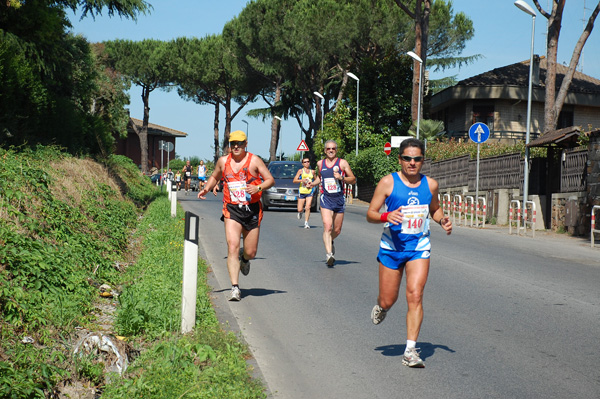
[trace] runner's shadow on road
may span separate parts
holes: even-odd
[[[242,298],[251,296],[258,297],[270,295],[275,294],[283,294],[288,292],[286,291],[269,289],[259,288],[242,288],[241,290]],[[228,292],[232,289],[229,288],[218,290],[213,290],[214,293]]]
[[[420,352],[420,357],[424,360],[431,356],[435,353],[436,349],[441,349],[447,351],[451,353],[455,353],[455,351],[444,345],[435,345],[430,343],[424,342],[417,342],[417,346]],[[380,351],[383,356],[402,356],[406,348],[406,344],[395,344],[393,345],[388,345],[376,347],[375,350]]]
[[[331,268],[332,269],[336,267],[337,266],[344,266],[346,265],[357,264],[361,262],[352,261],[342,260],[336,258],[336,260],[333,266],[327,268]]]
[[[244,297],[253,296],[258,297],[270,295],[275,294],[282,294],[287,293],[287,291],[259,288],[252,288],[248,289],[242,289],[242,298]]]

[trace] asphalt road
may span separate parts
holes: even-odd
[[[273,398],[389,398],[404,397],[437,398],[600,398],[600,248],[589,249],[589,241],[538,233],[536,238],[509,236],[507,229],[494,228],[478,229],[456,227],[449,237],[435,224],[432,231],[432,266],[424,298],[425,318],[417,345],[426,364],[426,369],[410,369],[400,364],[405,345],[405,301],[402,295],[383,323],[375,327],[370,320],[370,312],[376,300],[378,289],[376,254],[382,226],[366,223],[366,206],[348,205],[342,234],[336,241],[336,266],[326,267],[320,213],[311,217],[311,229],[304,229],[294,210],[274,210],[265,213],[257,258],[252,261],[249,277],[241,276],[242,301],[232,303],[225,300],[230,284],[226,270],[226,248],[223,225],[219,220],[222,195],[202,201],[179,192],[183,208],[201,216],[200,253],[213,267],[209,282],[213,285],[214,302],[221,320],[243,336],[253,352],[258,375],[265,379]]]

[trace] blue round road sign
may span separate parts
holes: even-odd
[[[469,136],[472,141],[479,144],[487,141],[490,135],[490,131],[487,125],[478,121],[477,123],[473,124],[469,129]]]

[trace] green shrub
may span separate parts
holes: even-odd
[[[7,387],[0,377],[0,397],[44,397],[38,393],[68,375],[68,366],[64,364],[66,353],[62,334],[70,334],[74,328],[88,323],[97,291],[89,281],[111,282],[118,275],[112,265],[118,259],[119,251],[127,246],[129,233],[139,215],[133,203],[123,199],[117,186],[108,184],[109,176],[98,163],[74,158],[53,147],[20,150],[0,150],[3,166],[0,170],[0,351],[10,360],[0,363],[0,369],[10,369],[10,379],[14,382]],[[29,336],[45,349],[34,351],[32,345],[24,345],[19,342],[23,336]]]
[[[360,182],[368,182],[375,185],[385,176],[389,174],[400,170],[400,166],[398,160],[398,148],[393,148],[390,156],[386,156],[383,150],[383,146],[365,149],[360,152],[357,159],[352,153],[347,159],[355,175]]]

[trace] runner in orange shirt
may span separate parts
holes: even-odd
[[[198,198],[206,199],[205,195],[223,178],[224,182],[223,189],[224,198],[222,219],[225,224],[225,231],[228,248],[227,266],[232,286],[229,301],[241,301],[241,292],[238,284],[240,271],[246,276],[250,271],[250,260],[256,256],[259,238],[260,223],[263,215],[261,200],[262,191],[274,186],[275,181],[261,158],[246,151],[247,141],[246,134],[242,131],[234,131],[229,136],[230,154],[219,158],[212,174],[203,188],[198,194]],[[244,246],[240,248],[240,235],[243,235]]]

